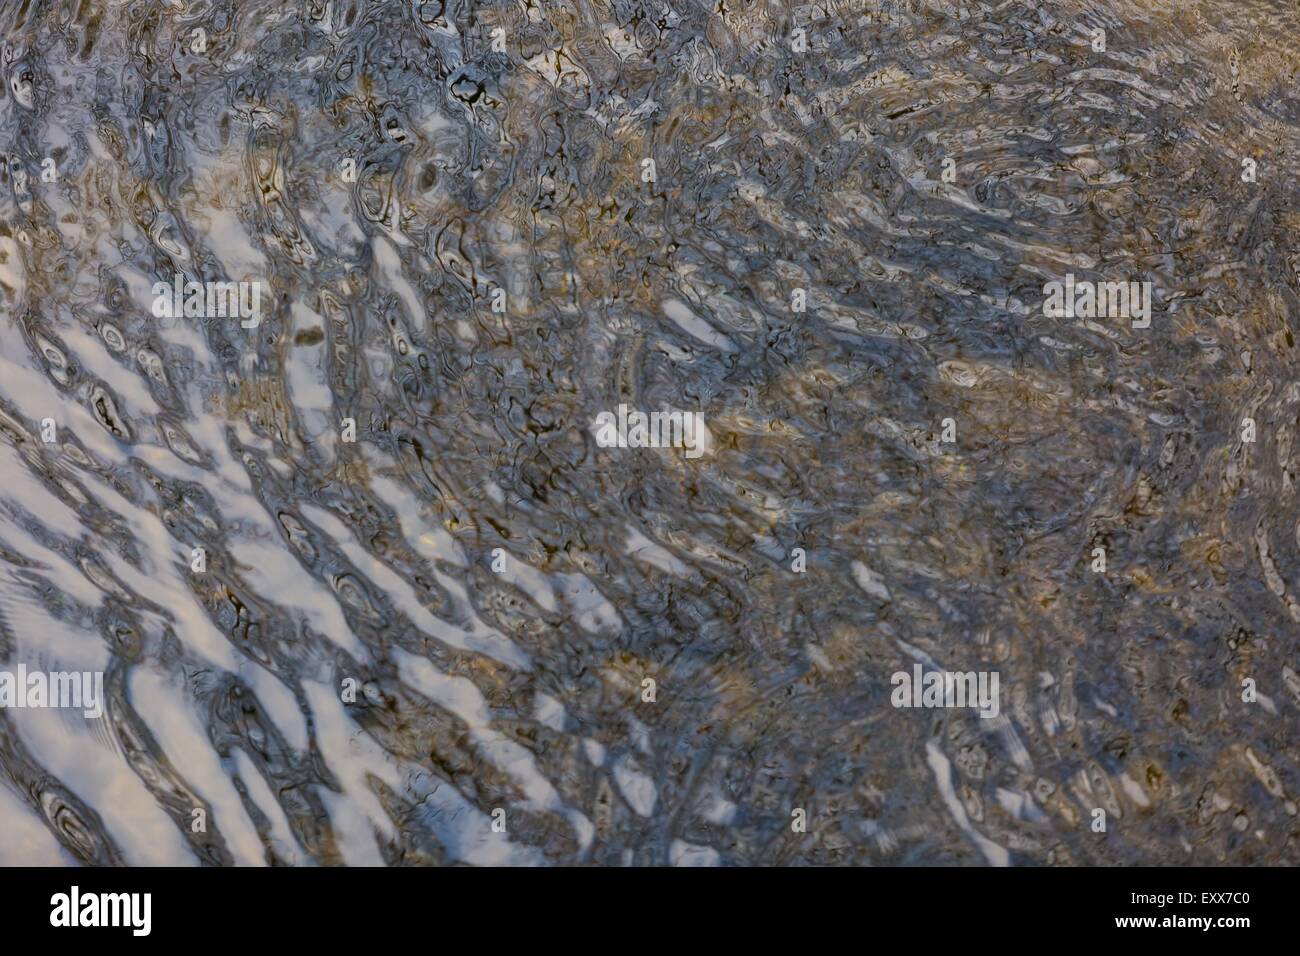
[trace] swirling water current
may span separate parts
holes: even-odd
[[[0,864],[1245,864],[1298,862],[1300,636],[1300,206],[1300,7],[1282,0],[951,2],[712,0],[381,0],[5,0],[0,18],[0,665],[103,674],[103,717],[50,706],[0,709]],[[919,665],[1000,675],[1000,712],[893,707],[891,676]],[[592,422],[619,407],[699,413],[709,449],[602,447]],[[1044,287],[1066,279],[1151,283],[1151,322],[1048,314]],[[257,282],[260,319],[158,314],[156,283]]]

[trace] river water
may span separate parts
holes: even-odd
[[[1280,0],[780,4],[769,0],[500,0],[496,2],[12,1],[0,8],[0,661],[7,670],[103,673],[103,717],[36,705],[0,709],[0,864],[1086,865],[1299,863],[1297,715],[1300,704],[1300,384],[1294,326],[1300,318],[1298,7]],[[605,447],[592,423],[619,408],[700,414],[708,447]],[[898,707],[893,682],[916,668],[997,675],[997,707]],[[260,296],[257,315],[169,315],[156,284],[232,282]],[[1129,311],[1045,308],[1050,283],[1134,283]]]

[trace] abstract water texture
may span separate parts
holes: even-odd
[[[0,701],[0,863],[207,864],[988,865],[1300,863],[1300,508],[1300,189],[1300,15],[1294,2],[755,0],[167,0],[9,0],[0,14],[0,670],[47,675],[47,694]],[[688,456],[665,416],[662,441],[596,443],[594,421],[633,415],[699,415],[708,450]],[[1071,287],[1151,294],[1148,325],[1111,306],[1045,307],[1045,286]],[[57,703],[58,674],[102,675],[102,718]],[[1000,695],[991,706],[951,705],[965,686]],[[895,707],[891,674],[918,675]]]

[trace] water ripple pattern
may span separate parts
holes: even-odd
[[[0,707],[0,863],[239,865],[1103,865],[1299,863],[1300,399],[1295,325],[1300,321],[1300,13],[1291,1],[696,0],[13,0],[0,11],[0,668],[102,675],[102,716],[32,703]],[[998,675],[996,712],[916,703],[894,680],[931,671]],[[700,446],[600,440],[599,420],[675,409]],[[1149,289],[1149,317],[1047,307],[1049,287]]]

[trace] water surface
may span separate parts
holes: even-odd
[[[1004,865],[1259,864],[1300,862],[1296,733],[1300,705],[1297,321],[1300,317],[1300,56],[1294,3],[1250,2],[637,2],[165,2],[7,3],[0,13],[0,658],[5,666],[105,672],[105,717],[52,709],[0,710],[0,863],[199,864]],[[915,665],[1000,674],[1000,713],[892,708],[890,675]],[[590,423],[619,406],[701,412],[711,451],[598,447]],[[1152,283],[1152,324],[1044,315],[1044,284],[1066,278]],[[154,283],[261,282],[261,320],[154,315]]]

